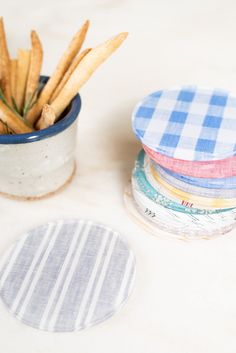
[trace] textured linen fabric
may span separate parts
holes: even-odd
[[[173,234],[178,237],[183,238],[200,238],[204,237],[207,238],[216,236],[227,233],[236,226],[236,210],[215,214],[194,214],[184,213],[172,210],[154,202],[146,196],[138,186],[138,185],[132,182],[132,189],[131,198],[135,201],[131,203],[128,199],[128,205],[132,207],[129,210],[138,220],[141,225],[144,219],[150,222],[151,228],[155,227]],[[137,217],[137,211],[140,216],[141,217]]]
[[[135,262],[133,254],[125,242],[118,233],[107,227],[90,221],[80,220],[59,220],[41,226],[30,231],[15,244],[11,248],[2,259],[0,267],[0,296],[4,303],[12,314],[26,324],[35,328],[50,331],[65,332],[83,329],[99,323],[116,313],[128,298],[133,284],[135,273]]]
[[[164,174],[169,177],[169,176],[173,178],[172,179],[181,181],[188,185],[194,186],[206,189],[212,189],[222,191],[232,192],[232,193],[236,192],[236,177],[220,178],[196,178],[179,174],[167,169],[162,167],[153,161],[152,163],[154,167],[162,173],[166,173]]]
[[[124,198],[124,203],[128,214],[131,218],[138,226],[142,228],[147,232],[158,237],[166,237],[178,239],[186,241],[187,240],[200,240],[205,239],[209,240],[226,233],[235,227],[234,223],[232,226],[221,228],[221,232],[218,231],[220,229],[205,233],[207,232],[203,229],[191,229],[184,227],[175,227],[171,228],[168,226],[170,222],[162,222],[162,218],[160,216],[160,222],[152,220],[152,214],[150,210],[142,209],[138,204],[134,198],[132,190],[130,183],[125,189]],[[175,215],[174,211],[166,210],[170,212],[169,217]],[[177,219],[180,213],[176,213]],[[187,226],[189,225],[189,222],[186,222]],[[208,218],[210,220],[212,216]],[[164,209],[164,207],[161,208]]]
[[[188,86],[180,88],[155,92],[143,99],[136,107],[133,113],[133,128],[135,133],[142,143],[155,151],[168,157],[192,161],[205,161],[218,160],[230,157],[236,154],[236,142],[235,138],[236,128],[236,96],[226,91],[216,89],[212,90],[202,89],[195,86]]]
[[[150,148],[144,145],[143,144],[143,148],[152,160],[164,167],[176,173],[197,178],[225,178],[229,177],[236,176],[236,157],[233,157],[221,160],[205,162],[192,162],[184,160],[171,158],[163,155],[154,151]]]
[[[170,184],[176,188],[188,193],[205,197],[216,198],[236,198],[236,188],[232,189],[224,188],[223,186],[216,188],[210,187],[212,188],[207,188],[207,180],[203,187],[194,185],[193,183],[188,183],[189,179],[181,176],[176,177],[177,174],[171,172],[157,164],[153,162],[149,158],[149,165],[151,172],[151,174],[155,174],[156,171],[162,179]],[[205,179],[200,179],[203,184]]]
[[[206,207],[215,208],[227,208],[236,206],[236,198],[220,198],[208,197],[191,194],[180,189],[174,186],[162,178],[158,172],[153,168],[151,166],[151,171],[147,174],[147,178],[153,187],[156,185],[161,187],[165,190],[167,190],[167,193],[172,197],[179,199],[180,202],[187,202],[191,203],[191,207],[198,207],[202,208]]]
[[[149,182],[146,175],[145,171],[146,167],[145,162],[145,153],[142,149],[136,158],[135,167],[132,174],[132,182],[138,184],[138,186],[147,197],[156,203],[160,204],[168,208],[179,212],[195,214],[218,213],[224,212],[228,211],[228,208],[198,208],[192,207],[188,202],[185,206],[184,201],[182,205],[180,200],[175,200],[166,194],[166,190],[164,190],[159,184],[158,188],[154,188]]]

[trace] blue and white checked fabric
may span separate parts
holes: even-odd
[[[90,221],[78,220],[59,220],[41,226],[29,232],[15,244],[9,250],[1,260],[0,269],[0,296],[4,303],[12,314],[24,323],[35,328],[49,331],[66,332],[83,329],[99,323],[115,314],[126,301],[131,291],[135,274],[135,260],[133,254],[125,242],[118,233],[107,227]]]
[[[136,135],[143,143],[155,151],[169,157],[191,161],[207,161],[224,159],[236,155],[236,94],[235,96],[226,91],[220,90],[214,90],[200,89],[195,86],[187,86],[177,89],[158,91],[144,98],[135,108],[132,117],[133,128]]]

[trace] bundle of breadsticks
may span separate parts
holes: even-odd
[[[43,51],[41,42],[35,30],[31,32],[31,50],[18,49],[17,59],[12,59],[9,54],[5,32],[3,18],[0,18],[0,134],[18,134],[31,132],[35,130],[44,129],[55,123],[61,118],[62,114],[80,89],[86,82],[97,68],[120,46],[127,36],[127,33],[121,33],[102,44],[94,48],[89,48],[81,51],[89,26],[89,21],[86,21],[81,28],[72,39],[67,49],[59,61],[54,72],[45,84],[40,83],[40,76],[43,59]]]

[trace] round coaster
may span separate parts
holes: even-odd
[[[220,178],[196,178],[184,175],[179,174],[167,169],[162,167],[156,163],[152,162],[153,166],[159,170],[163,171],[165,173],[166,177],[167,175],[173,178],[183,182],[188,185],[194,186],[206,189],[220,190],[235,193],[236,191],[236,177]]]
[[[235,224],[236,211],[232,210],[227,212],[215,214],[202,214],[198,215],[184,214],[183,213],[167,209],[161,205],[157,205],[149,199],[132,184],[132,192],[134,199],[137,203],[138,207],[146,217],[155,223],[160,224],[167,229],[172,229],[176,232],[179,228],[184,233],[187,231],[195,234],[196,231],[203,230],[208,233],[213,230],[216,231],[216,230],[221,232],[221,228],[227,226],[232,226],[232,224]]]
[[[142,228],[147,232],[152,234],[156,236],[160,236],[163,235],[159,230],[162,228],[157,227],[156,224],[150,221],[145,217],[144,217],[140,211],[138,211],[138,207],[133,197],[132,192],[131,186],[129,183],[125,189],[124,196],[124,201],[125,207],[128,213],[128,214],[135,223]],[[163,236],[167,237],[174,238],[185,240],[185,236],[183,233],[182,235],[168,232],[166,232]],[[164,231],[167,229],[162,229]]]
[[[183,178],[182,179],[180,174],[179,178],[175,178],[176,174],[170,172],[166,169],[155,163],[148,160],[151,165],[151,174],[153,175],[157,172],[162,179],[174,187],[190,194],[197,195],[205,197],[214,198],[235,198],[236,196],[236,189],[232,189],[216,188],[210,188],[197,186],[193,184],[187,182],[187,179]]]
[[[183,240],[211,239],[229,232],[236,226],[236,222],[233,218],[229,219],[222,218],[220,221],[215,218],[219,215],[187,215],[167,209],[159,204],[152,208],[153,204],[150,199],[144,208],[139,199],[134,196],[131,185],[128,185],[124,194],[124,201],[128,213],[135,222],[146,231],[156,236],[161,236],[175,238]],[[164,233],[160,232],[160,230],[166,232]]]
[[[153,160],[157,163],[166,168],[176,173],[197,178],[226,178],[236,176],[236,157],[232,157],[225,159],[216,161],[202,162],[192,162],[181,159],[176,159],[168,157],[154,151],[147,146],[143,145],[144,150],[149,156]]]
[[[211,90],[199,88],[195,86],[187,86],[174,89],[158,91],[151,94],[143,99],[135,108],[133,114],[133,128],[135,133],[142,143],[148,146],[155,151],[172,158],[183,159],[189,161],[207,161],[218,160],[230,157],[236,154],[235,134],[236,132],[236,96],[226,91],[215,89]]]
[[[155,187],[155,185],[159,185],[163,188],[167,190],[168,194],[169,194],[180,202],[187,202],[191,203],[191,207],[208,208],[225,208],[236,207],[236,198],[231,197],[229,198],[220,198],[201,196],[199,194],[195,195],[184,191],[179,188],[177,188],[170,183],[163,179],[157,171],[151,166],[151,170],[146,174],[150,183]]]
[[[164,206],[175,211],[186,213],[195,214],[218,213],[224,212],[229,210],[229,208],[198,208],[192,207],[191,203],[184,204],[178,199],[171,198],[166,192],[159,184],[159,188],[154,188],[149,182],[145,173],[145,151],[141,150],[136,160],[135,165],[133,172],[132,178],[133,182],[137,184],[139,189],[150,199],[156,203]]]
[[[127,300],[132,289],[135,273],[135,260],[133,254],[121,236],[116,232],[109,228],[91,221],[79,220],[60,220],[43,225],[30,231],[11,247],[2,260],[0,270],[0,295],[4,303],[12,314],[24,323],[35,328],[48,331],[67,332],[84,329],[100,323],[115,314]]]

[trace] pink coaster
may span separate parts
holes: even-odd
[[[166,156],[154,151],[150,148],[144,145],[143,147],[148,156],[157,163],[166,168],[180,174],[196,177],[203,178],[223,178],[227,177],[236,176],[236,156],[221,160],[204,162],[200,161],[196,162],[178,159],[173,158]]]

